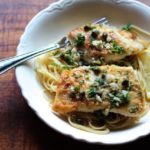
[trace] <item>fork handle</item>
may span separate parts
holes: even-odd
[[[48,48],[40,50],[34,51],[20,55],[8,58],[1,60],[0,61],[0,74],[2,74],[12,68],[15,67],[20,64],[28,60],[40,55],[50,51],[53,50],[57,49],[62,47],[62,45],[58,44],[54,44],[52,45]]]

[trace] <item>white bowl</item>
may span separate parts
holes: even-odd
[[[17,54],[21,54],[33,50],[35,50],[47,47],[53,42],[57,42],[60,38],[67,34],[70,30],[76,27],[102,17],[107,17],[111,24],[116,25],[122,25],[127,23],[131,23],[150,31],[150,8],[142,3],[132,0],[69,0],[61,0],[61,1],[54,3],[36,15],[31,21],[26,28],[24,33],[21,38],[20,43],[17,50]],[[32,60],[16,68],[16,75],[19,86],[20,85],[23,95],[27,101],[28,104],[43,121],[51,127],[56,130],[66,135],[72,136],[73,138],[86,141],[90,143],[115,144],[119,144],[129,142],[146,135],[150,133],[150,113],[143,117],[137,125],[129,129],[119,131],[111,132],[106,135],[99,135],[90,133],[76,129],[72,127],[66,122],[57,117],[52,111],[43,93],[43,89],[39,82],[37,81],[36,76],[34,69],[34,60]]]

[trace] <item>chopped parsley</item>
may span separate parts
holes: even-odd
[[[77,35],[77,39],[75,41],[75,46],[79,46],[77,47],[82,46],[83,46],[85,41],[85,36],[80,33]]]
[[[113,46],[112,51],[114,53],[123,54],[125,52],[124,48],[119,45],[114,41],[112,43]]]
[[[79,54],[76,52],[72,51],[72,49],[68,49],[70,50],[67,50],[61,53],[60,56],[59,56],[61,60],[65,61],[68,65],[76,65],[74,66],[78,65],[78,61],[80,58]]]
[[[60,68],[63,70],[68,70],[72,68],[71,66],[65,65],[61,65],[54,62],[53,61],[50,65],[50,66]]]
[[[50,65],[54,67],[59,67],[57,66],[59,65],[54,62],[53,61]]]
[[[80,88],[80,86],[75,86],[73,90],[75,91],[73,92],[79,92]]]
[[[124,90],[121,90],[123,91],[113,94],[115,93],[108,93],[109,100],[112,106],[113,107],[117,107],[121,105],[121,104],[125,104],[129,102],[129,92]]]
[[[93,86],[91,86],[88,90],[88,92],[87,93],[89,98],[95,98],[95,97],[97,93],[97,87]]]
[[[129,100],[129,92],[125,90],[122,90],[120,94],[119,92],[116,96],[119,98],[121,98],[119,99],[123,102],[121,103],[127,103]]]
[[[63,65],[62,68],[64,70],[68,70],[72,68],[72,67],[65,65]]]
[[[97,85],[104,85],[105,83],[105,81],[101,78],[96,78],[95,82],[99,84]]]
[[[67,50],[67,51],[61,54],[60,57],[60,58],[64,60],[67,64],[72,65],[74,64],[72,56],[72,51],[71,50]]]
[[[139,109],[138,105],[133,105],[129,107],[129,112],[132,113],[136,113],[138,110]]]
[[[130,23],[127,24],[122,27],[122,30],[130,31],[131,29],[132,28]]]

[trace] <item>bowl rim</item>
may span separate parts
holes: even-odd
[[[127,143],[134,141],[147,135],[148,134],[150,134],[150,129],[148,133],[146,132],[139,136],[134,136],[131,141],[131,139],[124,141],[116,143],[114,143],[110,141],[106,142],[100,141],[94,141],[81,138],[69,133],[63,132],[63,131],[58,129],[50,124],[44,119],[43,118],[41,114],[37,112],[34,108],[30,103],[30,101],[27,96],[23,86],[20,81],[19,78],[19,74],[17,72],[18,68],[17,66],[15,72],[16,76],[16,80],[21,90],[21,92],[26,101],[28,105],[42,121],[50,127],[56,131],[64,135],[66,135],[73,138],[73,139],[80,140],[81,140],[88,143],[97,144],[111,145],[115,145]],[[48,11],[48,12],[52,12],[51,11],[59,6],[64,7],[66,5],[70,5],[72,2],[77,1],[81,1],[79,0],[60,0],[56,2],[54,2],[44,9],[42,10],[33,17],[29,22],[25,28],[23,33],[20,39],[19,43],[17,47],[17,53],[16,53],[18,56],[20,49],[21,51],[21,44],[23,40],[24,36],[25,38],[26,33],[33,24],[35,20],[39,18],[42,14]],[[139,6],[150,10],[150,7],[147,5],[139,1],[135,0],[110,0],[111,2],[116,4],[117,5],[121,3],[133,3]],[[85,1],[90,1],[88,0],[82,0]],[[100,0],[103,1],[107,1],[105,0]]]

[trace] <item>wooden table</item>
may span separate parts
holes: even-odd
[[[0,76],[0,150],[43,150],[58,149],[58,148],[62,149],[66,149],[79,148],[82,146],[86,149],[103,148],[105,149],[110,148],[112,149],[112,147],[108,147],[97,145],[92,145],[74,140],[61,134],[56,132],[52,129],[45,125],[34,113],[27,105],[25,100],[22,96],[19,88],[16,82],[14,70],[12,70]],[[19,39],[25,27],[29,21],[35,14],[48,5],[57,0],[0,0],[0,59],[11,56],[15,55],[16,51],[16,47],[19,41]],[[130,146],[142,146],[149,145],[150,140],[150,136],[146,137],[132,143],[124,145],[122,148],[126,149]],[[140,0],[149,5],[150,5],[150,0]],[[115,149],[121,146],[113,146]]]

